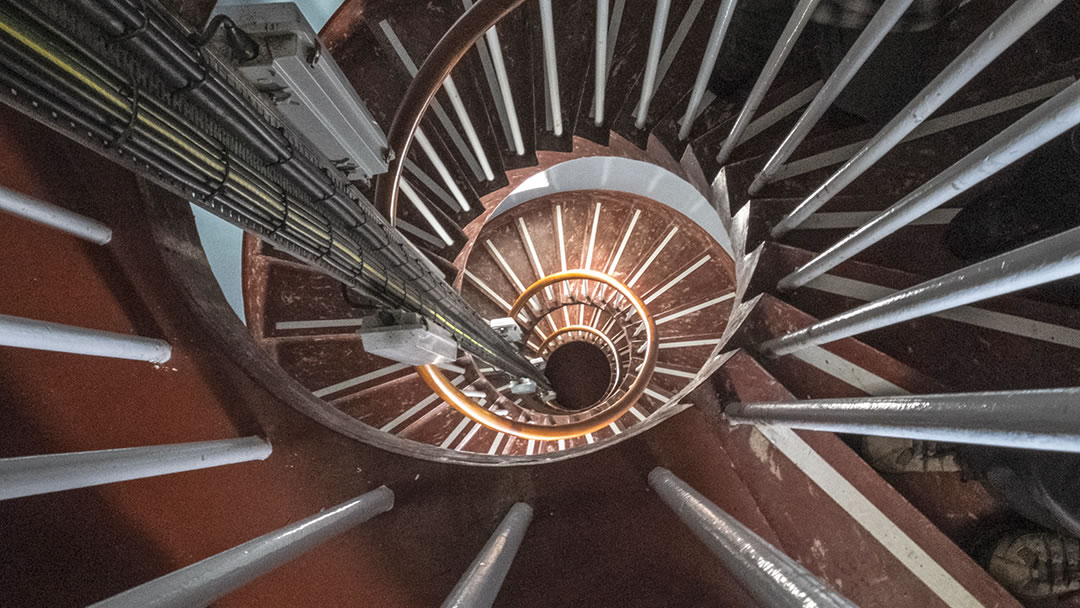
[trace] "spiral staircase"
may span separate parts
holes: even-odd
[[[77,144],[96,143],[42,110],[5,76],[0,186],[101,222],[113,231],[103,247],[25,220],[3,215],[5,293],[0,314],[166,342],[172,353],[157,363],[5,347],[0,360],[6,428],[0,458],[237,438],[244,454],[165,476],[127,475],[131,481],[0,501],[0,606],[152,605],[125,591],[297,521],[365,509],[336,539],[226,594],[199,596],[220,606],[429,606],[471,592],[456,581],[484,580],[485,543],[495,529],[513,547],[489,597],[499,606],[769,606],[751,585],[680,523],[655,467],[668,469],[779,555],[772,561],[825,582],[821,606],[836,592],[857,606],[1020,606],[974,561],[984,532],[1018,516],[957,471],[879,474],[853,448],[889,420],[800,417],[783,407],[828,398],[864,405],[868,398],[1073,387],[1080,362],[1080,325],[1071,284],[1006,276],[1016,287],[966,297],[964,288],[986,275],[945,248],[944,229],[962,205],[1016,177],[1001,148],[1024,138],[999,136],[1028,119],[1063,131],[1075,123],[1078,4],[992,0],[958,6],[927,72],[940,74],[972,48],[991,57],[837,193],[820,191],[850,159],[877,144],[882,125],[850,125],[827,111],[836,80],[819,81],[812,36],[796,31],[762,73],[724,98],[705,89],[712,66],[740,41],[724,34],[734,3],[714,0],[491,1],[431,0],[427,3],[346,1],[321,37],[388,138],[395,157],[376,183],[356,183],[483,320],[513,317],[523,329],[522,356],[545,363],[555,396],[514,389],[519,380],[464,348],[456,361],[416,368],[364,352],[360,321],[385,304],[273,239],[288,222],[244,238],[243,259],[246,328],[230,313],[206,261],[187,205],[132,156],[118,165]],[[676,207],[596,178],[595,187],[548,191],[510,206],[504,204],[559,166],[589,156],[646,162],[690,184],[719,214],[725,245]],[[831,263],[836,245],[935,183],[955,190],[933,210]],[[1074,441],[1072,409],[1057,418],[946,419],[992,444],[1004,427],[1039,438],[1057,432]],[[162,2],[192,27],[206,22],[212,2]],[[1040,266],[1059,268],[1080,249],[1065,231]],[[908,314],[935,277],[950,303]],[[934,424],[900,418],[890,434],[915,437]],[[948,173],[985,151],[987,174]]]

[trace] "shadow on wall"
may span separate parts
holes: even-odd
[[[652,199],[677,211],[701,227],[731,256],[732,252],[730,240],[714,207],[689,183],[668,170],[646,162],[611,156],[597,156],[577,159],[558,164],[529,178],[511,192],[498,206],[492,214],[493,218],[520,204],[558,192],[601,189],[630,193]]]

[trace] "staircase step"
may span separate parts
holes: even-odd
[[[796,432],[779,428],[758,430],[748,426],[729,429],[720,426],[717,430],[726,451],[777,536],[784,551],[817,575],[836,586],[847,597],[860,606],[891,606],[901,597],[904,605],[935,606],[1020,606],[1016,601],[837,437],[832,433]],[[795,399],[781,383],[746,353],[739,353],[722,369],[723,378],[738,399],[746,401]]]

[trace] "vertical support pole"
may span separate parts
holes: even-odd
[[[0,345],[22,348],[161,363],[168,361],[171,356],[171,348],[168,343],[161,340],[90,329],[0,314]]]
[[[90,608],[188,608],[208,605],[236,589],[286,563],[332,538],[379,514],[391,510],[394,500],[393,492],[383,486],[305,519],[227,550],[223,552],[92,605]]]
[[[99,245],[107,244],[112,238],[112,230],[101,223],[49,203],[28,197],[8,189],[0,187],[0,211],[64,232]]]
[[[485,32],[485,36],[491,56],[492,64],[498,83],[500,92],[506,111],[508,125],[513,143],[515,154],[519,156],[524,155],[525,151],[521,130],[518,118],[500,41],[496,28],[494,26]]]
[[[604,122],[605,96],[608,69],[607,65],[608,45],[607,37],[609,25],[609,0],[596,0],[595,49],[594,90],[594,123],[596,127],[601,127]]]
[[[794,560],[784,554],[708,500],[668,470],[658,467],[649,474],[649,484],[660,497],[725,566],[742,587],[763,607],[776,608],[857,608],[853,603],[828,587]]]
[[[772,237],[778,238],[796,227],[879,160],[987,66],[1063,0],[1026,0],[1022,2],[1015,2],[881,130],[868,143],[772,229]]]
[[[765,67],[752,89],[747,100],[736,119],[731,131],[717,157],[717,162],[721,165],[725,164],[734,149],[740,142],[761,103],[817,6],[820,0],[800,0],[766,63]]]
[[[680,125],[679,140],[684,141],[688,138],[693,124],[698,114],[699,107],[703,101],[709,80],[714,70],[729,25],[733,16],[736,0],[723,0],[718,9],[699,71],[698,71],[688,104]]]
[[[1080,83],[1074,83],[1008,127],[945,170],[897,202],[778,282],[778,289],[789,291],[802,286],[974,186],[1080,123]]]
[[[509,511],[484,547],[443,603],[441,608],[490,608],[494,602],[533,516],[533,509],[525,503],[517,503]]]
[[[807,108],[791,131],[756,177],[749,188],[749,194],[756,194],[767,184],[805,138],[873,52],[912,3],[912,0],[887,0],[878,10]]]
[[[1080,227],[1078,227],[908,288],[761,344],[760,349],[765,354],[776,356],[787,354],[808,346],[830,342],[868,331],[884,327],[1080,274]]]
[[[642,81],[641,93],[635,114],[635,127],[642,130],[645,126],[648,112],[652,98],[655,92],[657,72],[659,63],[670,5],[670,0],[657,0],[656,3],[651,33],[650,44],[648,48],[645,69]]]
[[[233,439],[70,453],[38,455],[0,459],[0,500],[22,497],[214,467],[256,460],[265,460],[271,453],[271,444],[260,436]]]
[[[558,73],[553,17],[552,0],[540,0],[539,4],[541,19],[542,40],[544,64],[546,78],[548,105],[552,118],[552,129],[555,137],[561,137],[563,133],[563,128],[561,102]]]

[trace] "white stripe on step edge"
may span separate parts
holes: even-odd
[[[616,267],[627,244],[641,213],[641,209],[635,209],[633,216],[620,244],[607,270],[607,274],[612,275],[614,272]]]
[[[417,413],[431,404],[439,397],[435,393],[426,397],[403,413],[380,428],[381,432],[390,432],[399,425],[413,416]],[[458,386],[464,379],[464,375],[451,380],[451,385]]]
[[[820,212],[810,216],[801,224],[794,230],[827,229],[839,229],[858,228],[882,212],[878,211],[868,211],[866,212]],[[959,213],[960,209],[956,208],[934,209],[906,225],[940,225],[947,224]]]
[[[658,246],[652,253],[642,266],[627,283],[627,287],[632,287],[646,270],[660,254],[662,251],[678,231],[678,227],[674,226],[669,232]]]
[[[932,316],[1027,338],[1058,344],[1074,348],[1080,348],[1080,330],[994,311],[968,306],[963,306],[937,313]],[[825,274],[808,283],[807,287],[864,301],[873,300],[896,293],[893,289],[833,275]]]
[[[679,370],[657,366],[654,368],[654,372],[657,373],[683,378],[694,379],[695,374]]]
[[[667,400],[667,397],[656,391],[650,388],[645,388],[644,394],[657,400],[663,402]]]
[[[922,548],[794,432],[789,429],[770,426],[759,426],[759,431],[778,449],[899,561],[942,600],[944,605],[954,608],[981,608],[982,604]]]
[[[465,276],[487,296],[487,297],[507,311],[511,310],[511,305],[496,292],[477,277],[470,270],[465,270]]]
[[[484,240],[484,246],[494,258],[502,271],[512,282],[520,292],[524,292],[526,287],[517,276],[501,253],[490,240]]]
[[[601,202],[597,201],[595,205],[591,230],[586,253],[586,257],[584,267],[586,270],[592,269],[592,264],[595,246],[596,237],[601,208]]]
[[[505,436],[505,433],[499,432],[496,436],[488,451],[488,455],[495,455],[502,440]]]
[[[455,451],[461,451],[464,446],[473,438],[482,427],[482,425],[478,423],[474,423],[473,427],[466,435],[460,443],[455,447]]]
[[[469,423],[471,420],[464,416],[462,419],[450,434],[440,445],[441,448],[447,448],[460,434]]]
[[[1068,77],[1058,80],[933,119],[927,120],[901,141],[907,142],[979,120],[1051,97],[1074,82],[1075,77]],[[845,162],[866,145],[869,141],[868,139],[787,163],[776,173],[775,180],[783,180],[829,166]]]
[[[623,431],[618,427],[616,422],[609,423],[609,427],[613,432],[616,435],[620,434]]]
[[[770,128],[800,108],[810,103],[824,84],[823,81],[818,81],[770,110],[751,122],[738,142],[741,144]],[[723,148],[726,139],[718,145]]]
[[[326,387],[312,392],[315,396],[320,397],[362,384],[369,381],[385,376],[410,367],[409,365],[399,363],[370,372]]]
[[[527,445],[526,455],[533,455],[535,448],[535,440],[529,438]]]
[[[564,439],[559,439],[558,442],[558,448],[560,451],[566,449],[566,444]]]
[[[809,346],[791,354],[798,359],[872,396],[887,396],[910,393],[910,392],[818,346]]]
[[[593,444],[595,441],[595,437],[590,433],[585,435],[586,440],[587,444]]]
[[[629,411],[632,414],[642,422],[646,420],[646,416],[641,413],[636,407],[631,407]]]
[[[713,339],[688,340],[686,341],[664,343],[662,341],[657,348],[661,349],[667,349],[713,345],[719,344],[721,342],[721,338],[715,338]]]
[[[435,366],[444,370],[460,374],[464,374],[465,369],[462,367],[447,363],[439,363]]]
[[[734,291],[683,310],[660,316],[655,320],[655,324],[659,325],[699,311],[705,308],[734,298]]]
[[[708,262],[711,256],[706,255],[691,266],[675,277],[649,296],[644,299],[644,304],[649,304],[703,265]]]
[[[350,319],[337,319],[317,320],[295,321],[285,321],[277,322],[275,326],[276,330],[287,330],[327,328],[348,327],[359,327],[362,323],[362,319],[356,318]]]

